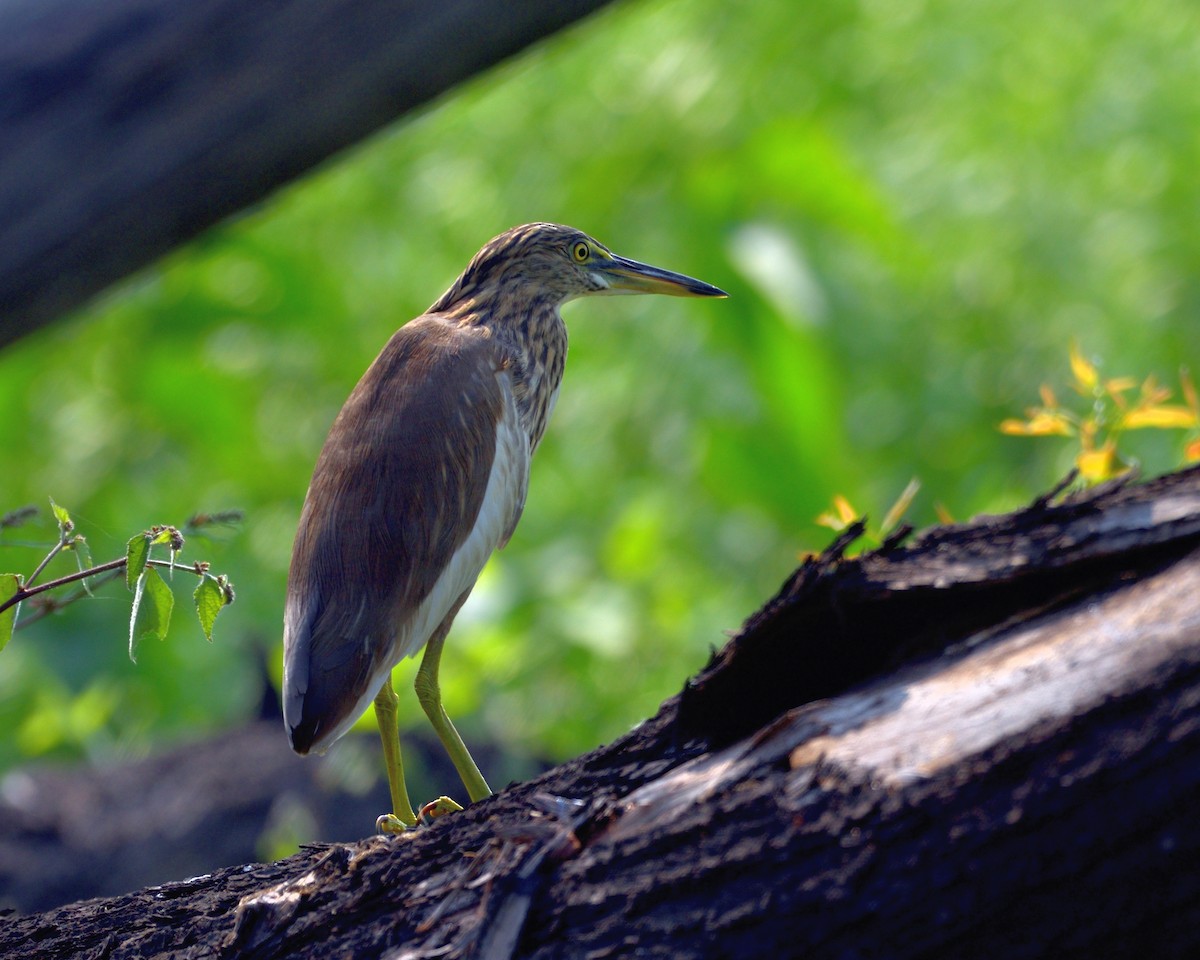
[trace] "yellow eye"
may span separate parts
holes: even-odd
[[[572,248],[572,254],[576,262],[583,263],[589,258],[590,252],[588,244],[582,241],[577,241]]]

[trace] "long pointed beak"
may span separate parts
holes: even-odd
[[[727,293],[712,285],[684,275],[618,256],[613,254],[611,261],[603,260],[591,268],[609,282],[609,292],[616,293],[657,294],[685,297],[728,297]]]

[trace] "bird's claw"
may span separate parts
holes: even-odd
[[[442,796],[420,807],[418,818],[422,824],[429,825],[436,819],[447,814],[463,810],[462,806],[449,797]]]
[[[408,824],[392,813],[382,815],[376,819],[376,833],[387,835],[403,835],[421,825],[429,826],[436,819],[447,814],[462,811],[463,807],[451,798],[442,796],[426,804],[419,809],[416,820],[412,825]]]
[[[390,813],[379,816],[376,821],[376,829],[377,833],[387,835],[400,835],[405,833],[411,828],[394,814]]]

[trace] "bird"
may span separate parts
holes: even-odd
[[[381,735],[392,809],[375,824],[381,833],[403,833],[429,817],[462,807],[445,796],[414,811],[404,778],[392,670],[401,661],[424,650],[414,683],[418,699],[474,804],[492,792],[442,705],[439,681],[440,656],[452,624],[489,557],[511,538],[525,505],[532,457],[544,435],[563,377],[569,337],[559,307],[578,297],[619,294],[662,294],[690,297],[726,297],[724,290],[690,277],[624,258],[578,229],[554,223],[531,223],[509,229],[483,246],[461,274],[424,314],[399,327],[358,382],[333,423],[314,468],[295,536],[285,599],[282,705],[290,745],[298,754],[321,753],[348,731],[372,701]]]

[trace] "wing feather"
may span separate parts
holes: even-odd
[[[504,352],[485,332],[428,315],[406,325],[394,335],[354,389],[332,427],[314,471],[293,550],[285,613],[284,713],[295,750],[322,749],[352,724],[396,661],[419,650],[464,590],[469,590],[488,556],[510,533],[519,517],[528,473],[528,440],[523,457]]]

